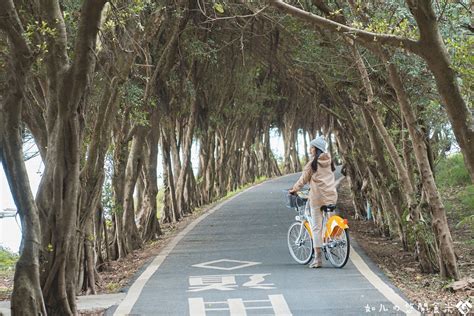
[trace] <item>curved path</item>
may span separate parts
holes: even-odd
[[[359,315],[363,314],[394,315],[419,315],[395,288],[391,285],[383,274],[361,251],[353,241],[350,260],[343,269],[335,269],[326,260],[321,269],[310,269],[294,262],[288,252],[286,238],[287,230],[295,215],[293,211],[285,207],[282,190],[291,186],[299,175],[294,174],[266,182],[244,191],[205,214],[189,226],[172,241],[138,278],[130,288],[124,301],[106,314],[123,315],[189,315],[193,316],[216,315],[242,316],[247,315]]]

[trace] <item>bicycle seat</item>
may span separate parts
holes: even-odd
[[[332,204],[328,205],[324,205],[321,207],[321,211],[326,212],[334,212],[335,208],[336,210],[336,206],[335,204]]]

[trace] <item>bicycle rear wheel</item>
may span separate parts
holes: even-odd
[[[287,237],[288,245],[289,250],[290,254],[295,261],[300,264],[307,264],[311,259],[314,251],[313,246],[312,239],[308,231],[304,225],[300,222],[295,222],[289,228]]]
[[[349,233],[348,229],[344,229],[338,236],[331,239],[326,246],[326,250],[329,260],[334,267],[339,268],[344,267],[347,262],[349,258],[350,248],[350,244]]]

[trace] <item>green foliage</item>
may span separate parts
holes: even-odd
[[[119,291],[121,287],[120,283],[114,282],[108,282],[105,287],[109,293],[114,293]]]
[[[452,68],[458,73],[461,90],[469,104],[473,107],[474,97],[474,53],[473,55],[474,47],[474,37],[470,34],[468,35],[464,34],[457,37],[450,37],[446,38],[446,45],[452,58]]]
[[[456,228],[467,226],[474,230],[474,216],[471,211],[474,210],[474,187],[471,183],[470,177],[464,162],[462,154],[458,153],[449,156],[441,161],[436,167],[437,173],[436,181],[438,185],[444,193],[445,199],[445,204],[447,209],[451,210],[450,214],[455,217],[456,224]]]
[[[206,41],[202,41],[197,38],[191,34],[186,34],[186,40],[185,45],[188,52],[188,58],[197,59],[195,60],[205,61],[209,62],[213,64],[217,64],[218,60],[218,52],[219,48],[215,42],[212,38],[208,38]]]
[[[144,89],[141,85],[134,81],[128,81],[123,87],[123,101],[125,102],[126,106],[131,108],[130,115],[131,120],[135,123],[142,126],[149,126],[149,121],[148,112],[146,108],[146,105],[143,99],[144,93]],[[156,103],[150,102],[150,106]]]
[[[216,2],[213,7],[216,12],[222,14],[224,13],[224,8],[222,4],[217,2]]]
[[[362,22],[358,21],[354,21],[352,24],[353,27],[359,29],[364,29],[370,32],[381,34],[385,34],[390,33],[396,35],[402,36],[415,39],[417,35],[416,29],[412,27],[407,19],[403,19],[399,22],[395,24],[392,22],[398,22],[393,20],[391,21],[387,19],[387,15],[382,17],[375,17],[369,24],[365,26]]]
[[[38,56],[35,60],[35,68],[39,67],[42,63],[45,57],[49,53],[48,41],[54,40],[57,36],[57,29],[51,26],[45,21],[41,21],[35,21],[26,25],[26,29],[23,35],[28,43],[32,49],[34,54]]]
[[[456,211],[460,217],[457,224],[456,223],[456,228],[459,228],[465,226],[469,228],[474,232],[474,215],[472,210],[474,210],[474,185],[469,185],[464,188],[457,194],[457,198],[460,202],[457,207]]]
[[[0,246],[0,271],[11,270],[13,270],[15,265],[18,260],[19,256],[6,248]]]
[[[451,67],[458,73],[458,83],[461,89],[461,92],[468,105],[473,106],[474,102],[474,54],[472,54],[474,47],[474,39],[470,30],[466,26],[471,25],[472,21],[472,14],[469,9],[470,1],[462,0],[460,1],[447,1],[442,5],[434,6],[436,12],[438,16],[440,31],[451,58]]]
[[[442,188],[450,187],[454,186],[469,185],[470,183],[470,177],[466,167],[464,161],[463,157],[461,153],[457,153],[447,157],[447,158],[440,161],[436,168],[436,181],[438,186]]]
[[[461,192],[460,196],[462,204],[469,210],[474,210],[474,185],[469,185]],[[473,214],[472,216],[471,214],[471,223],[473,218],[472,219]]]

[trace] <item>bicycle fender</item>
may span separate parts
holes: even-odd
[[[332,216],[331,216],[326,224],[326,230],[325,237],[331,237],[338,236],[343,230],[348,228],[347,219],[344,219],[339,216],[335,215],[334,215]]]

